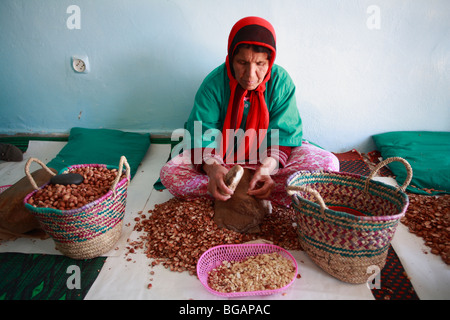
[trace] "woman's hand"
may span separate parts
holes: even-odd
[[[212,162],[210,163],[206,163],[203,165],[203,169],[207,174],[209,178],[208,189],[210,193],[215,199],[225,201],[229,199],[233,193],[233,191],[227,187],[224,181],[224,178],[228,171],[225,167],[220,164],[216,162]]]
[[[270,195],[275,186],[275,184],[270,175],[277,166],[277,162],[274,158],[268,157],[262,162],[260,167],[256,170],[249,184],[248,194],[256,197],[262,199],[267,199]]]

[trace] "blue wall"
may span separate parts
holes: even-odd
[[[183,24],[183,18],[177,8],[163,1],[75,1],[81,11],[81,29],[68,29],[65,22],[72,15],[66,13],[66,9],[73,1],[46,0],[36,1],[12,1],[0,1],[1,22],[0,81],[1,93],[0,106],[1,110],[0,131],[8,133],[20,132],[31,133],[66,132],[74,126],[122,128],[147,131],[151,130],[165,130],[182,124],[192,103],[192,94],[206,70],[202,70],[201,61],[192,60],[190,56],[194,49],[186,33],[187,26]],[[76,74],[71,67],[72,55],[87,55],[91,67],[89,74]],[[177,23],[170,23],[173,18]]]
[[[333,151],[344,151],[352,148],[371,149],[371,135],[381,132],[399,130],[450,130],[450,0],[310,1],[291,0],[229,1],[203,0],[69,0],[1,0],[0,6],[0,134],[29,133],[33,134],[68,133],[71,127],[109,128],[156,133],[169,133],[182,126],[188,115],[197,89],[205,75],[225,59],[228,33],[235,21],[247,15],[259,15],[271,21],[277,31],[278,45],[277,62],[288,70],[297,85],[298,104],[304,123],[305,137]],[[79,75],[71,68],[71,58],[75,55],[88,56],[91,72]],[[70,4],[80,7],[80,29],[69,29],[66,24],[73,12],[66,12]],[[371,18],[377,18],[379,23],[370,28]],[[378,13],[367,9],[372,5],[379,9]]]

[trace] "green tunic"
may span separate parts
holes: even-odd
[[[189,132],[191,140],[191,147],[195,148],[204,147],[216,148],[215,138],[218,132],[222,130],[224,121],[227,111],[230,95],[230,88],[225,63],[211,72],[204,80],[199,89],[195,97],[194,105],[185,127]],[[297,107],[295,93],[295,85],[286,70],[277,65],[273,65],[270,79],[266,85],[265,98],[269,113],[269,125],[266,142],[268,146],[277,142],[281,146],[300,146],[302,142],[302,122]],[[244,128],[246,117],[251,106],[246,101],[242,123]],[[278,136],[276,133],[273,129],[278,129]]]

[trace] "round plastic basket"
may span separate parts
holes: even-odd
[[[295,280],[297,273],[297,263],[294,257],[286,250],[278,246],[270,244],[236,244],[232,245],[222,245],[211,248],[202,254],[197,264],[197,276],[204,287],[210,292],[216,295],[226,297],[237,297],[263,295],[269,295],[277,293],[287,289]],[[290,260],[295,268],[294,276],[290,283],[283,287],[276,289],[270,290],[239,292],[232,292],[228,293],[215,291],[208,284],[208,277],[210,271],[222,264],[223,261],[241,261],[247,257],[262,254],[272,253],[277,252],[282,256]]]

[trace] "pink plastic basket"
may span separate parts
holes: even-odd
[[[207,290],[212,293],[219,296],[228,297],[256,296],[257,295],[269,295],[277,293],[287,289],[295,280],[297,273],[297,263],[294,257],[287,251],[279,246],[268,244],[235,244],[233,245],[222,245],[211,248],[202,254],[197,264],[197,275],[200,281]],[[226,293],[213,290],[208,284],[208,273],[212,270],[220,265],[224,260],[231,261],[240,261],[249,256],[254,256],[260,254],[272,253],[277,252],[282,255],[282,256],[291,260],[295,269],[295,274],[291,282],[287,285],[281,288],[270,290]]]

